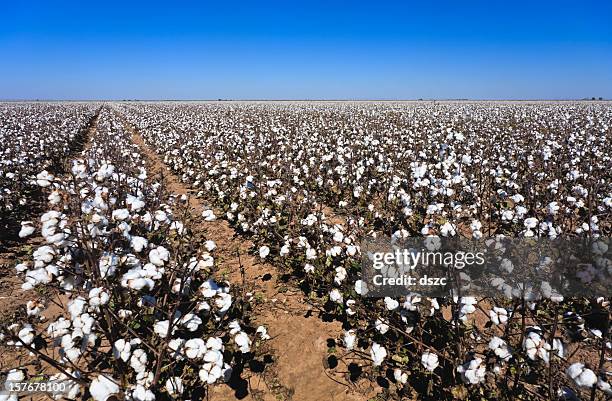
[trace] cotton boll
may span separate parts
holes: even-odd
[[[150,390],[146,388],[142,385],[138,383],[132,392],[132,399],[135,401],[154,401],[156,398],[154,393]]]
[[[89,387],[89,391],[91,395],[95,401],[105,401],[113,395],[118,394],[120,391],[117,380],[111,377],[108,377],[104,375],[99,375],[93,379]]]
[[[194,338],[186,341],[184,345],[184,352],[187,357],[191,359],[195,359],[201,357],[206,353],[207,349],[203,339],[198,338]]]
[[[182,395],[183,391],[183,386],[182,381],[180,377],[172,377],[168,379],[167,380],[165,384],[165,388],[169,395],[172,396],[178,396]]]
[[[122,221],[128,219],[130,216],[128,209],[117,209],[112,212],[112,219],[116,221]]]
[[[149,258],[150,262],[157,266],[164,266],[165,262],[168,262],[170,256],[168,250],[162,246],[158,246],[157,248],[151,250],[149,254]]]
[[[382,346],[375,342],[374,342],[371,348],[370,354],[373,362],[374,366],[380,366],[386,357],[387,353],[386,349]]]
[[[234,338],[234,340],[242,353],[248,353],[250,350],[251,341],[246,333],[242,332],[239,332]]]
[[[216,217],[213,211],[209,209],[204,211],[203,210],[202,217],[204,217],[204,220],[208,222],[211,222],[216,220]]]
[[[344,345],[348,350],[352,350],[354,348],[357,337],[354,330],[350,329],[352,330],[345,331],[343,339],[344,343]]]
[[[584,364],[577,362],[571,365],[567,368],[566,372],[569,377],[574,380],[577,386],[582,387],[593,387],[597,381],[597,377],[594,372],[590,369],[586,368]]]
[[[34,227],[32,222],[30,221],[23,221],[25,222],[21,222],[21,228],[18,235],[20,238],[24,238],[29,236],[35,232],[35,227]]]
[[[90,290],[89,295],[89,304],[95,308],[107,304],[110,298],[109,294],[101,287],[97,287],[99,288],[94,288]]]
[[[329,298],[332,302],[339,303],[343,303],[343,297],[339,290],[337,289],[332,289],[329,294]]]
[[[439,364],[438,358],[437,354],[427,351],[422,354],[421,361],[422,365],[426,368],[425,369],[433,372]]]
[[[393,371],[395,381],[401,384],[406,384],[408,379],[408,374],[397,368]]]
[[[467,384],[477,384],[484,381],[486,370],[486,366],[481,366],[482,360],[481,358],[476,358],[470,361],[469,361],[464,364],[457,367],[457,372],[459,372],[462,376],[463,381]]]
[[[148,359],[146,352],[142,349],[138,348],[139,349],[134,350],[130,359],[130,365],[135,372],[143,372],[146,370]]]
[[[26,324],[18,333],[17,335],[21,343],[28,345],[31,344],[35,337],[35,333],[33,328],[30,324]]]
[[[267,332],[267,329],[263,326],[258,326],[256,330],[256,332],[258,335],[259,333],[262,340],[268,340],[271,338]]]
[[[259,254],[260,258],[264,259],[268,256],[270,252],[270,248],[266,246],[261,246],[259,250]]]
[[[113,356],[118,359],[120,359],[127,363],[131,355],[131,344],[124,339],[120,339],[115,341],[113,345]]]

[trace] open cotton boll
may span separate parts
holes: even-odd
[[[403,370],[395,368],[393,372],[395,381],[402,384],[406,384],[406,383],[408,379],[408,375],[406,372],[402,372],[402,371]]]
[[[189,331],[193,332],[197,330],[198,328],[202,323],[202,319],[198,316],[192,313],[189,313],[184,316],[181,320],[181,322],[185,328]]]
[[[242,353],[246,353],[250,352],[250,349],[251,341],[247,334],[241,331],[234,337],[234,340]]]
[[[158,246],[157,248],[153,249],[149,252],[149,258],[150,262],[157,266],[164,266],[165,262],[168,262],[170,256],[168,250],[162,246]]]
[[[109,294],[105,290],[103,287],[98,287],[90,290],[89,295],[89,304],[93,307],[98,307],[107,304],[110,298]]]
[[[199,358],[203,356],[207,351],[205,343],[201,338],[193,338],[195,339],[190,339],[185,342],[184,346],[183,351],[188,358],[193,359]]]
[[[46,171],[47,170],[43,170],[43,171],[36,175],[36,184],[42,187],[46,187],[50,186],[52,181],[54,180],[54,176]]]
[[[260,334],[261,339],[264,340],[268,340],[271,338],[268,333],[266,327],[260,325],[260,326],[257,327],[256,332],[256,333]]]
[[[343,339],[344,343],[344,346],[349,350],[350,350],[354,349],[355,343],[357,339],[357,337],[355,331],[351,329],[352,330],[345,331]]]
[[[165,388],[169,395],[172,396],[178,396],[182,395],[184,387],[183,386],[182,381],[180,377],[172,377],[168,379],[167,379],[165,384]]]
[[[372,345],[370,353],[374,366],[380,366],[386,357],[387,353],[386,348],[375,342]]]
[[[153,392],[142,385],[141,384],[137,384],[133,391],[131,395],[133,400],[136,401],[154,401],[156,398],[154,393]]]
[[[135,252],[139,253],[148,246],[148,242],[145,238],[138,236],[132,236],[130,240],[130,245]]]
[[[146,370],[148,359],[146,352],[143,349],[139,348],[134,350],[131,356],[130,361],[130,365],[135,372],[143,372]]]
[[[467,384],[477,384],[485,380],[486,368],[485,366],[481,366],[482,360],[481,358],[476,358],[469,361],[464,364],[457,367],[457,372],[459,372],[462,376],[463,381]]]
[[[343,297],[341,292],[337,289],[332,289],[329,294],[329,297],[332,302],[341,303],[343,303]]]
[[[433,372],[439,364],[438,355],[434,353],[427,351],[422,354],[421,361],[422,365],[428,370]]]
[[[266,246],[261,246],[259,250],[259,254],[260,258],[264,259],[268,256],[270,252],[270,248]]]
[[[104,375],[99,375],[93,379],[89,387],[89,391],[91,395],[95,401],[105,401],[109,399],[112,395],[119,394],[120,391],[117,380],[111,377],[108,377]]]
[[[130,216],[128,209],[117,209],[112,212],[112,216],[111,217],[113,220],[120,221],[128,219]]]
[[[35,333],[33,328],[30,324],[26,324],[18,333],[17,335],[19,339],[22,343],[27,345],[31,344],[35,337]]]
[[[21,222],[21,228],[18,235],[20,238],[24,238],[29,236],[33,234],[35,231],[35,227],[34,227],[32,222],[30,221],[23,221],[25,222]]]
[[[118,359],[120,359],[127,363],[131,355],[131,344],[124,339],[118,339],[113,345],[113,356]]]
[[[208,222],[211,222],[216,220],[216,217],[213,211],[209,209],[205,210],[204,210],[202,214],[202,217],[204,217],[204,220]]]
[[[577,386],[582,387],[593,387],[594,384],[597,383],[597,377],[594,372],[590,369],[586,368],[583,363],[576,362],[569,366],[566,371],[567,375],[572,379],[573,379]]]

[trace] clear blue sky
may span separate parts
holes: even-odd
[[[155,1],[81,1],[77,2],[16,0],[3,2],[0,13],[0,99],[220,99],[334,99],[501,98],[510,99],[612,97],[612,1],[478,1],[304,1],[298,2],[176,1],[177,5]]]

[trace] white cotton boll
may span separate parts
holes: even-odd
[[[142,250],[148,246],[148,242],[145,238],[138,236],[132,236],[130,240],[130,244],[132,248],[135,252],[140,253]]]
[[[27,345],[31,344],[35,337],[35,333],[34,330],[30,324],[26,324],[18,333],[17,335],[20,340],[22,343]]]
[[[187,357],[191,359],[201,358],[206,353],[207,349],[204,341],[200,338],[193,338],[195,339],[190,339],[185,342],[184,347],[184,352]]]
[[[397,309],[399,306],[399,302],[396,300],[389,297],[385,297],[384,300],[385,305],[387,310],[391,311]]]
[[[203,283],[200,287],[199,290],[205,298],[211,298],[213,297],[219,292],[220,288],[214,280],[210,279],[209,279]]]
[[[257,327],[256,332],[258,334],[260,334],[261,339],[264,340],[268,340],[271,338],[268,333],[266,328],[265,327],[260,325],[260,326]]]
[[[609,396],[612,395],[612,389],[611,385],[607,382],[601,379],[599,379],[597,383],[597,388]]]
[[[371,348],[370,354],[373,362],[374,366],[380,366],[386,357],[387,353],[386,349],[382,346],[375,342],[374,342]]]
[[[18,272],[23,272],[27,270],[28,269],[28,265],[25,263],[20,263],[16,265],[15,268]]]
[[[270,252],[270,248],[266,246],[261,246],[259,250],[259,254],[260,258],[264,259],[268,256]]]
[[[285,256],[289,254],[290,252],[290,246],[288,244],[284,244],[281,248],[279,253],[281,257],[282,256]]]
[[[376,322],[375,323],[375,327],[380,333],[384,335],[389,329],[389,325],[384,322],[381,318],[377,318]]]
[[[154,324],[153,328],[155,333],[159,336],[163,338],[166,338],[168,334],[169,324],[169,320],[162,320],[164,321],[159,321]]]
[[[162,246],[158,246],[157,248],[151,250],[149,254],[149,259],[151,263],[157,266],[164,266],[165,262],[168,262],[170,256],[168,250]]]
[[[317,254],[316,250],[312,248],[308,248],[306,251],[306,259],[311,260],[315,259],[317,255]]]
[[[90,290],[89,295],[89,304],[94,307],[98,307],[107,304],[110,299],[108,292],[107,293],[103,287],[97,287],[99,288],[94,288]]]
[[[128,219],[130,216],[128,209],[117,209],[112,212],[112,219],[116,221],[122,221]]]
[[[148,361],[147,353],[142,349],[138,348],[138,349],[134,350],[130,359],[130,365],[135,372],[143,372],[146,370],[146,366]]]
[[[313,273],[315,269],[315,267],[313,265],[309,264],[305,264],[304,269],[305,272],[308,273]]]
[[[569,366],[566,372],[569,377],[574,380],[576,384],[580,387],[592,387],[597,381],[597,377],[594,372],[590,369],[586,368],[584,364],[577,362]]]
[[[35,231],[35,227],[34,227],[32,222],[30,221],[23,221],[25,222],[21,222],[21,228],[18,235],[20,238],[24,238],[29,236],[33,234]]]
[[[399,369],[395,368],[393,372],[395,381],[401,384],[406,384],[406,383],[408,379],[408,374]]]
[[[508,319],[508,314],[507,310],[503,308],[493,307],[493,308],[489,313],[490,318],[493,323],[497,325],[506,323]]]
[[[67,304],[68,308],[69,313],[70,312],[72,319],[74,319],[79,316],[86,311],[87,306],[87,302],[84,298],[79,296],[73,300],[72,300]]]
[[[343,297],[341,292],[337,289],[332,289],[329,294],[329,297],[332,302],[341,303],[343,303]]]
[[[222,339],[218,337],[209,337],[206,343],[206,347],[212,350],[221,351],[225,350],[224,349]]]
[[[467,384],[477,384],[484,381],[486,370],[486,366],[481,366],[482,360],[481,358],[476,358],[458,367],[457,368],[457,372],[461,373],[463,381]]]
[[[213,211],[209,209],[208,210],[204,210],[202,214],[202,217],[204,217],[204,220],[208,222],[211,222],[216,220],[216,217]]]
[[[234,338],[235,343],[237,344],[239,348],[242,353],[248,353],[250,350],[251,341],[247,334],[241,331]]]
[[[238,321],[239,320],[234,320],[229,323],[228,327],[230,335],[234,335],[239,332],[241,331],[241,327]]]
[[[131,344],[124,339],[120,339],[115,341],[113,345],[113,355],[116,359],[120,359],[127,362],[131,355]]]
[[[46,187],[50,186],[52,181],[54,180],[54,176],[46,171],[46,170],[43,171],[36,176],[36,184],[42,187]]]
[[[180,396],[183,392],[183,386],[182,381],[180,377],[172,377],[166,380],[165,387],[169,395],[174,396]]]
[[[215,301],[215,305],[219,308],[218,312],[222,314],[226,312],[231,307],[232,303],[232,298],[230,294],[224,293],[219,293],[216,298]]]
[[[45,263],[50,263],[53,259],[56,252],[53,248],[47,245],[45,245],[40,247],[33,252],[33,257],[35,261]]]
[[[203,364],[198,374],[201,381],[208,384],[212,384],[216,382],[224,373],[222,367],[218,364],[208,362],[208,363]]]
[[[504,360],[508,360],[512,357],[505,341],[499,337],[495,336],[490,341],[488,346],[490,350],[494,351],[495,355],[500,358]]]
[[[344,240],[344,236],[342,232],[338,231],[336,231],[333,236],[333,240],[336,242],[342,242]]]
[[[355,283],[354,288],[357,294],[362,295],[364,294],[365,286],[363,281],[361,280],[357,280]]]
[[[115,274],[117,266],[119,263],[119,259],[116,255],[112,253],[104,252],[99,261],[99,266],[100,274],[101,278],[111,277]]]
[[[93,379],[89,387],[89,391],[91,395],[95,401],[106,401],[111,395],[118,394],[120,390],[118,385],[118,381],[110,376],[110,378],[104,375],[100,375]]]
[[[60,337],[68,333],[71,325],[71,321],[61,317],[56,321],[51,323],[47,328],[47,332],[51,337],[55,338]]]
[[[205,248],[208,250],[206,251],[212,252],[217,247],[215,242],[212,240],[207,240],[205,243]]]
[[[193,313],[189,313],[184,316],[181,320],[182,324],[188,329],[186,330],[193,332],[197,330],[198,328],[202,323],[202,322],[201,318],[194,314]]]
[[[135,401],[154,401],[156,398],[154,393],[150,390],[146,388],[142,385],[138,384],[132,392],[132,399]]]
[[[355,343],[357,339],[357,337],[355,331],[351,329],[352,330],[345,331],[343,339],[344,344],[347,349],[350,350],[354,349]]]
[[[30,301],[32,300],[28,301],[26,305],[27,315],[30,316],[38,316],[42,310],[43,311],[45,309],[45,305],[42,302],[38,301]]]
[[[439,360],[437,354],[427,351],[422,354],[421,361],[422,365],[428,370],[433,372],[437,367],[439,364]]]

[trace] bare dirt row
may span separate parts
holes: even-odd
[[[125,122],[127,128],[131,131],[133,140],[148,160],[150,173],[163,176],[168,191],[175,194],[188,196],[188,204],[191,212],[199,221],[198,227],[207,239],[216,241],[216,269],[220,275],[224,275],[233,283],[240,283],[243,292],[255,300],[255,322],[266,327],[272,338],[267,345],[269,354],[263,358],[262,366],[252,366],[243,378],[246,382],[232,383],[228,386],[215,386],[209,396],[212,401],[238,399],[314,401],[324,400],[337,401],[364,400],[363,390],[358,390],[328,369],[328,357],[335,340],[342,332],[340,322],[326,322],[319,318],[319,311],[305,301],[301,290],[281,279],[274,267],[253,255],[252,243],[238,236],[225,220],[205,221],[200,217],[204,210],[213,209],[195,196],[194,191],[184,184],[175,176],[154,151],[150,149],[134,127]]]

